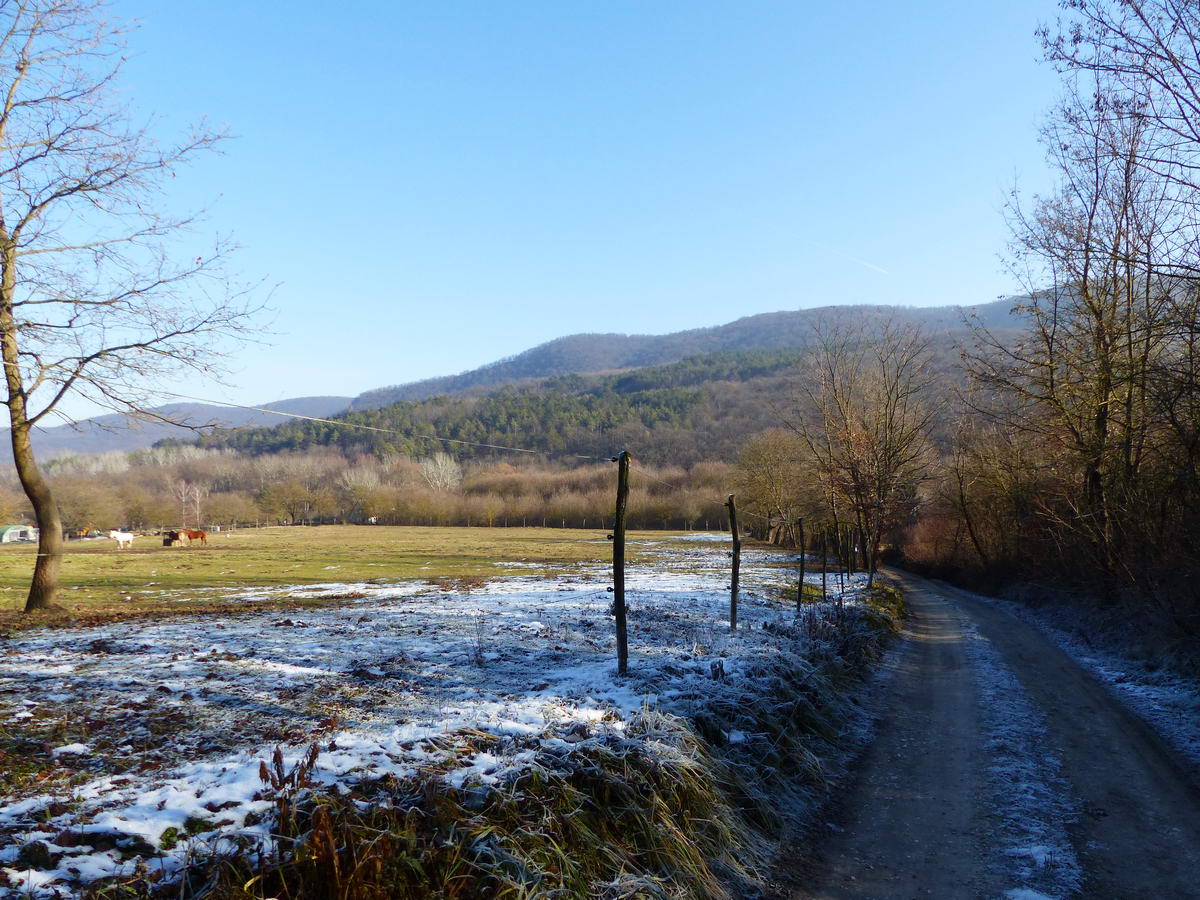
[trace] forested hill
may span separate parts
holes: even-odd
[[[509,358],[467,372],[369,391],[354,400],[351,410],[377,409],[402,400],[423,400],[441,394],[453,394],[525,380],[572,373],[598,373],[672,363],[690,357],[727,351],[766,350],[804,347],[812,340],[814,324],[820,321],[851,323],[892,320],[917,324],[928,333],[960,332],[965,314],[988,328],[1003,329],[1014,324],[1010,316],[1011,301],[1003,300],[981,305],[920,308],[876,305],[842,306],[775,312],[746,317],[721,326],[683,331],[664,335],[578,334],[556,339]]]
[[[724,352],[694,357],[672,364],[613,375],[563,375],[522,386],[501,388],[482,396],[442,395],[423,401],[402,401],[382,408],[350,411],[337,417],[338,425],[301,421],[205,436],[201,446],[233,448],[255,454],[305,450],[325,446],[350,454],[367,453],[426,456],[445,447],[440,441],[400,435],[436,435],[451,439],[526,448],[553,453],[606,457],[627,448],[647,463],[688,465],[701,460],[735,460],[747,435],[780,424],[780,413],[794,397],[794,368],[804,351],[795,349]],[[476,447],[453,444],[450,449],[459,458],[486,458],[496,452]],[[364,425],[401,432],[398,436],[345,426]]]
[[[425,401],[441,395],[478,397],[474,403],[439,402],[414,408],[410,414],[470,433],[500,426],[467,423],[475,409],[524,409],[517,418],[542,415],[547,428],[565,423],[577,412],[579,422],[590,421],[589,415],[629,415],[645,419],[661,438],[670,431],[665,421],[678,422],[678,409],[671,415],[649,412],[667,402],[664,398],[638,397],[638,416],[621,404],[633,400],[634,386],[648,390],[703,384],[740,383],[762,376],[753,367],[774,365],[775,353],[794,354],[813,339],[813,325],[819,321],[854,325],[889,320],[916,323],[938,343],[948,346],[964,333],[964,315],[998,332],[1014,325],[1008,300],[971,307],[912,308],[888,306],[839,306],[753,315],[718,327],[688,330],[665,335],[576,335],[564,337],[473,371],[363,393],[356,398],[310,397],[279,401],[263,406],[303,415],[328,416],[346,410],[361,412],[382,409],[400,401]],[[167,418],[188,423],[192,428],[110,414],[70,425],[35,429],[34,447],[43,456],[74,455],[140,449],[162,441],[191,442],[197,426],[269,427],[275,418],[267,414],[196,403],[177,403],[155,410]],[[232,439],[226,431],[205,442],[251,441],[265,447],[277,441],[306,443],[318,438],[291,432],[275,438],[253,433]],[[706,396],[694,401],[703,409],[709,402],[726,406],[739,391],[728,387],[705,387]],[[565,391],[565,398],[532,412],[533,395]],[[503,388],[505,396],[484,404],[481,397]],[[0,462],[10,458],[7,441],[0,441]],[[762,420],[751,397],[750,422]],[[582,383],[570,380],[576,374],[586,376]]]

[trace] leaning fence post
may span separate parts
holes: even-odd
[[[733,548],[732,573],[730,603],[730,631],[737,631],[738,598],[739,584],[740,558],[741,545],[736,516],[736,510],[734,498],[734,494],[729,494],[726,503],[729,511]]]
[[[802,516],[797,520],[798,536],[798,545],[800,553],[799,568],[799,574],[797,600],[797,612],[799,613],[802,607],[804,598],[805,562],[806,562],[805,549],[804,526],[804,520]]]
[[[625,594],[625,538],[626,512],[629,489],[629,475],[630,457],[628,451],[623,451],[617,456],[612,458],[618,465],[618,481],[615,512],[614,532],[611,536],[613,543],[613,568],[614,594],[613,607],[616,625],[617,655],[618,659],[617,668],[618,675],[626,675],[628,668],[628,654]]]

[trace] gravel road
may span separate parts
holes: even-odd
[[[1092,898],[1200,898],[1200,776],[1183,762],[1149,726],[1118,702],[1103,686],[1032,626],[962,591],[905,574],[898,576],[905,585],[911,613],[902,640],[887,664],[895,669],[885,695],[877,698],[881,715],[875,739],[865,751],[852,778],[830,806],[806,853],[784,862],[792,898],[937,898],[1082,896]],[[1019,698],[997,732],[997,691],[987,689],[999,676]],[[1015,836],[1045,835],[1045,845],[1013,847]],[[973,641],[984,643],[983,654],[971,650]]]

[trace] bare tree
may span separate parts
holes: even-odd
[[[914,511],[918,487],[926,477],[930,463],[929,438],[937,407],[929,391],[934,382],[928,342],[915,327],[886,323],[878,327],[818,326],[814,349],[801,382],[800,410],[788,422],[814,458],[825,482],[832,515],[850,517],[863,534],[869,577],[872,581],[883,536]]]
[[[180,526],[186,528],[187,524],[187,517],[191,496],[191,484],[183,479],[178,479],[172,486],[172,492],[175,499],[179,502],[180,518],[179,520]]]
[[[202,127],[172,146],[159,146],[147,125],[138,126],[113,91],[121,67],[122,35],[102,0],[0,0],[0,344],[15,466],[40,528],[39,552],[25,611],[48,608],[56,596],[62,549],[62,522],[50,489],[35,460],[29,433],[70,395],[81,395],[110,409],[149,416],[152,396],[146,385],[212,366],[220,337],[243,334],[251,312],[244,293],[229,289],[223,266],[229,246],[221,241],[203,251],[184,244],[190,219],[165,216],[156,207],[166,179],[197,154],[212,149],[222,136]]]
[[[421,471],[427,483],[432,489],[440,491],[453,491],[461,484],[463,477],[461,465],[448,454],[443,452],[438,452],[431,457],[420,460]]]
[[[746,444],[739,457],[735,483],[738,491],[739,506],[750,512],[766,517],[767,525],[758,529],[760,536],[778,542],[796,542],[795,521],[812,507],[820,504],[819,487],[814,491],[811,473],[806,446],[792,431],[778,428],[768,430],[752,437]]]
[[[1200,5],[1174,0],[1066,0],[1061,3],[1068,16],[1053,29],[1046,25],[1040,31],[1046,55],[1069,78],[1086,74],[1098,88],[1095,92],[1107,99],[1106,115],[1112,119],[1143,123],[1147,131],[1139,164],[1164,179],[1194,188],[1200,184]]]
[[[191,498],[195,518],[196,528],[200,530],[203,526],[203,518],[202,514],[203,504],[210,492],[210,487],[199,484],[193,484],[191,487]]]
[[[1130,521],[1158,428],[1151,400],[1151,375],[1174,341],[1173,311],[1177,296],[1188,291],[1175,273],[1192,252],[1178,238],[1186,232],[1175,197],[1177,185],[1144,165],[1146,152],[1155,152],[1147,120],[1113,114],[1116,102],[1098,86],[1086,95],[1069,83],[1066,98],[1046,130],[1046,145],[1060,183],[1056,193],[1036,200],[1028,210],[1015,201],[1010,210],[1014,236],[1011,259],[1029,294],[1018,307],[1029,327],[1018,342],[1001,341],[976,328],[977,346],[964,357],[969,372],[999,404],[980,407],[996,421],[1057,448],[1056,457],[1076,483],[1043,503],[1043,516],[1071,540],[1062,546],[1071,553],[1086,552],[1086,564],[1099,573],[1102,590],[1113,600],[1123,571]]]

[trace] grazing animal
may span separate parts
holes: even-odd
[[[178,544],[182,545],[184,542],[184,538],[181,532],[177,531],[167,531],[163,533],[163,546],[169,547]]]
[[[114,530],[110,530],[107,535],[117,541],[117,550],[131,548],[135,535],[131,533]]]
[[[185,530],[180,533],[187,538],[189,543],[198,540],[201,544],[206,546],[207,542],[207,535],[205,531],[201,530]]]

